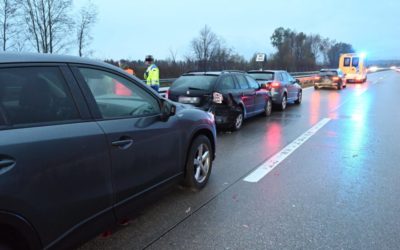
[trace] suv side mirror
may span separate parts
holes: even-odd
[[[166,99],[162,99],[161,116],[161,120],[163,121],[167,121],[171,116],[175,115],[176,111],[176,106],[167,100]]]
[[[299,79],[295,79],[295,83],[300,84],[301,84],[300,80]]]

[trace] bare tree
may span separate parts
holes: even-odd
[[[73,21],[69,12],[72,5],[72,0],[18,0],[24,14],[25,18],[24,20],[26,25],[29,36],[27,38],[31,41],[38,53],[56,53],[66,49],[70,44],[67,34],[71,29],[73,25]]]
[[[176,63],[176,59],[178,54],[178,50],[174,50],[171,46],[169,49],[170,56],[169,60],[174,64]]]
[[[14,45],[9,42],[14,39],[18,32],[17,27],[17,8],[16,1],[14,0],[0,0],[0,31],[1,29],[0,36],[2,44],[2,50],[5,51],[9,49]]]
[[[79,56],[82,57],[84,53],[85,52],[83,52],[93,39],[90,33],[92,27],[96,21],[97,19],[97,8],[90,2],[88,2],[88,4],[82,8],[80,12],[79,21],[77,27],[77,32],[78,46]]]
[[[198,62],[200,70],[207,71],[211,58],[213,58],[219,47],[219,40],[216,34],[213,33],[210,28],[206,25],[200,32],[200,33],[199,37],[192,40],[191,44],[195,57]]]

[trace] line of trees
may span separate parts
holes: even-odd
[[[0,43],[3,51],[35,51],[39,53],[64,53],[75,47],[78,55],[81,56],[90,54],[89,45],[92,39],[90,33],[92,27],[96,21],[97,13],[96,7],[89,1],[80,9],[78,13],[73,13],[72,8],[72,0],[0,0]],[[75,32],[75,36],[71,36],[71,31]]]
[[[162,78],[172,78],[177,77],[185,72],[192,71],[203,71],[233,69],[244,70],[257,69],[261,67],[271,69],[284,69],[291,72],[300,71],[309,71],[318,70],[322,67],[337,67],[340,53],[350,53],[355,51],[351,44],[341,42],[337,42],[328,38],[324,38],[319,35],[310,34],[310,35],[281,27],[276,29],[270,37],[271,43],[276,51],[267,56],[267,61],[263,63],[256,62],[256,53],[249,61],[226,45],[225,41],[213,32],[209,26],[206,26],[200,30],[199,35],[190,42],[191,53],[182,60],[176,61],[176,52],[170,51],[170,57],[165,60],[157,60],[156,63],[160,69]],[[111,64],[133,68],[138,76],[142,76],[145,69],[144,61],[139,60],[135,61],[123,60],[105,60]]]

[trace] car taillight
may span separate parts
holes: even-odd
[[[279,88],[280,87],[280,83],[278,82],[273,82],[270,84],[271,88]]]
[[[314,79],[314,80],[318,80],[316,81],[320,80],[320,77],[319,76],[315,76]]]
[[[340,78],[338,77],[333,77],[332,80],[335,81],[335,82],[340,80]]]
[[[170,92],[169,88],[166,92],[165,97],[167,99],[169,99]]]
[[[213,102],[218,104],[222,104],[223,100],[223,95],[221,93],[215,92],[213,94]]]

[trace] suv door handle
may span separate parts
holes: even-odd
[[[15,166],[15,160],[7,159],[2,159],[4,160],[0,160],[0,174],[2,174],[8,171]]]
[[[133,145],[133,139],[129,138],[120,138],[122,139],[112,142],[112,146],[117,147],[124,150],[127,149]]]

